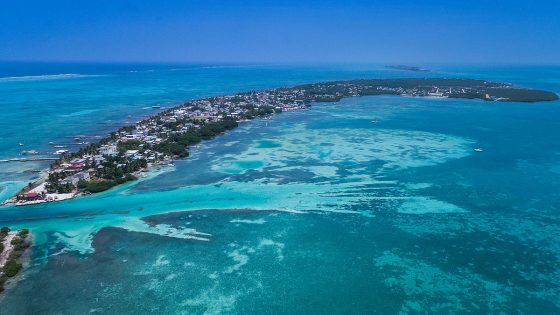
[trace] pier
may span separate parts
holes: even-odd
[[[49,157],[37,157],[35,158],[18,158],[6,159],[2,159],[1,158],[0,163],[17,162],[25,162],[44,161],[54,161],[60,159],[56,157],[51,158]]]

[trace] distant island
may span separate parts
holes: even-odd
[[[189,154],[189,147],[202,141],[223,133],[238,126],[238,122],[272,115],[280,112],[309,108],[313,102],[336,102],[345,97],[380,95],[396,95],[418,97],[456,98],[503,102],[529,102],[552,101],[559,99],[554,92],[516,87],[510,84],[490,82],[482,80],[443,78],[406,78],[404,79],[368,79],[326,82],[240,93],[234,95],[210,97],[191,101],[176,107],[168,109],[135,124],[121,128],[98,142],[90,144],[76,152],[61,150],[56,152],[61,155],[51,166],[47,175],[30,184],[17,194],[9,199],[4,204],[26,205],[68,199],[84,194],[97,193],[126,182],[134,180],[149,168],[164,165],[170,165],[174,159],[186,158]]]
[[[429,72],[429,70],[427,69],[416,66],[402,65],[387,65],[386,68],[398,70],[412,71],[419,72]]]

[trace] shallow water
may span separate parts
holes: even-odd
[[[560,156],[559,103],[525,104],[490,103],[479,101],[384,97],[349,98],[335,104],[316,104],[309,110],[284,113],[268,121],[252,121],[193,150],[191,157],[144,179],[101,194],[58,203],[0,209],[0,221],[13,227],[30,227],[36,237],[32,263],[21,282],[5,295],[0,313],[129,313],[133,312],[184,313],[328,313],[466,313],[556,313],[560,311],[560,261],[559,174]],[[510,71],[508,76],[497,70],[471,70],[468,76],[494,75],[510,82],[525,71]],[[540,76],[537,68],[531,86],[560,90],[552,77]],[[474,147],[484,147],[483,153],[473,152]]]

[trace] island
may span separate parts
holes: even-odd
[[[30,234],[28,229],[24,229],[17,231],[12,231],[7,227],[2,227],[0,230],[0,292],[4,291],[4,286],[10,279],[15,277],[23,267],[21,261],[24,253],[31,245]]]
[[[402,78],[400,79],[367,79],[325,82],[239,93],[234,95],[210,97],[190,101],[183,104],[160,112],[133,125],[122,127],[99,141],[82,148],[75,152],[61,150],[60,157],[52,163],[47,174],[4,202],[4,204],[26,205],[52,201],[60,201],[81,195],[101,192],[120,184],[134,180],[153,167],[172,164],[174,160],[189,157],[189,148],[203,140],[210,139],[238,126],[239,122],[292,110],[305,109],[315,102],[336,102],[345,97],[380,95],[395,95],[417,97],[477,99],[490,102],[530,102],[553,101],[558,99],[558,95],[552,92],[518,87],[511,84],[490,82],[482,80],[447,78]]]
[[[429,70],[427,69],[416,66],[402,65],[387,65],[386,68],[398,70],[410,71],[419,72],[429,72]]]

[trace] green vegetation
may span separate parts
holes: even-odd
[[[29,234],[29,230],[27,229],[23,229],[19,231],[18,234],[21,238],[26,239]]]
[[[3,271],[6,276],[10,278],[15,276],[22,268],[22,264],[16,261],[18,260],[14,259],[11,259],[10,257],[4,266]]]
[[[2,240],[7,236],[10,231],[9,227],[2,227],[0,230],[0,239]]]
[[[119,153],[123,153],[129,150],[140,150],[142,146],[143,142],[139,140],[128,140],[126,141],[119,141],[117,145],[117,149]]]
[[[207,123],[196,129],[192,129],[186,132],[178,134],[173,134],[164,141],[153,147],[154,150],[163,154],[177,158],[184,158],[188,156],[188,147],[197,143],[204,139],[210,139],[226,131],[234,128],[238,126],[238,124],[234,118],[226,118],[218,122],[213,122]],[[273,113],[272,109],[264,111],[255,111],[255,114],[266,115],[265,113]]]
[[[47,184],[46,188],[48,193],[57,193],[55,192],[62,193],[71,193],[73,188],[71,184],[67,183],[65,184],[61,184],[57,181],[52,181]]]
[[[274,113],[275,113],[275,111],[273,107],[266,107],[256,108],[250,107],[248,111],[242,116],[242,118],[247,119],[253,119],[257,117],[260,117],[270,115]]]
[[[11,243],[14,247],[14,249],[16,252],[20,252],[24,250],[30,246],[30,244],[23,239],[19,237],[15,237],[11,242]]]
[[[113,180],[84,181],[84,180],[79,181],[77,185],[82,191],[92,193],[96,193],[104,191],[109,189],[113,187],[135,179],[137,178],[130,174],[127,174],[123,177]]]
[[[188,157],[189,154],[187,150],[188,144],[181,142],[167,141],[165,141],[155,146],[154,147],[155,150],[164,154],[168,156],[172,156],[180,158],[183,158]]]
[[[530,102],[551,101],[558,100],[558,95],[552,92],[541,90],[520,88],[507,84],[498,83],[481,80],[469,79],[439,78],[400,78],[398,79],[372,79],[341,81],[303,85],[295,88],[304,88],[315,101],[328,102],[337,101],[342,97],[351,95],[346,87],[350,84],[355,86],[360,89],[359,95],[372,95],[401,94],[397,89],[415,90],[418,95],[425,95],[435,87],[444,91],[455,90],[447,95],[452,98],[482,99],[484,100],[501,99],[502,101],[517,102]],[[491,98],[486,98],[487,93]],[[459,92],[456,90],[465,90]]]
[[[2,268],[2,275],[0,278],[0,292],[4,291],[4,286],[6,282],[10,278],[16,276],[23,267],[23,266],[20,260],[25,250],[31,246],[31,242],[27,240],[29,233],[29,229],[21,229],[15,236],[11,242],[12,247],[13,245],[13,250]],[[0,234],[4,234],[4,238],[9,232],[9,227],[4,227],[0,230]],[[0,243],[0,253],[4,252],[5,247],[3,243]]]
[[[107,156],[105,160],[101,165],[104,167],[97,169],[94,173],[94,177],[95,177],[101,180],[117,181],[121,179],[126,175],[138,171],[143,168],[147,167],[147,161],[144,159],[134,159],[126,157],[121,155],[115,156]]]
[[[209,139],[226,131],[234,128],[238,126],[237,122],[234,119],[230,118],[229,119],[225,119],[221,121],[209,123],[203,126],[197,131],[199,136],[203,139]],[[259,111],[255,111],[255,115],[260,113]]]
[[[552,92],[538,90],[522,89],[518,88],[514,89],[508,88],[488,88],[487,93],[496,98],[505,98],[509,101],[522,102],[550,101],[558,100],[558,95]]]

